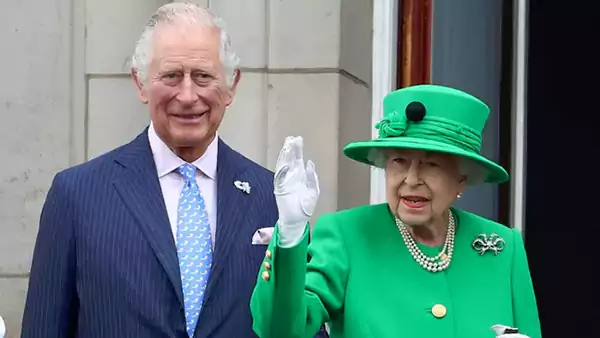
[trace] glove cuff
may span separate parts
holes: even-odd
[[[278,225],[279,229],[279,246],[283,248],[289,248],[294,246],[298,244],[302,239],[306,230],[308,222],[296,223],[298,224],[287,225],[279,223]]]

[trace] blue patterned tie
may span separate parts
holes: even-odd
[[[210,226],[204,200],[201,195],[195,179],[196,167],[187,163],[178,168],[185,181],[184,186],[180,196],[178,212],[177,245],[184,300],[187,334],[192,337],[197,323],[205,292],[212,262],[212,254]]]

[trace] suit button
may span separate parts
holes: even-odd
[[[447,313],[447,311],[446,307],[440,304],[437,304],[432,307],[432,313],[436,318],[440,318],[444,317]]]
[[[262,274],[262,279],[266,281],[269,281],[270,277],[270,276],[269,272],[265,271]]]
[[[271,265],[270,263],[265,261],[264,263],[264,267],[266,270],[270,270],[271,269]]]
[[[265,255],[267,259],[271,259],[272,258],[272,254],[270,250],[266,250],[266,251]]]

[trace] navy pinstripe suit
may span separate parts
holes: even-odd
[[[146,130],[130,143],[88,162],[63,171],[55,176],[42,211],[39,230],[36,242],[22,327],[22,338],[50,338],[83,337],[87,338],[186,337],[181,284],[175,244],[171,231]],[[219,140],[217,172],[217,228],[213,267],[204,304],[194,337],[235,338],[256,337],[251,328],[249,301],[266,248],[251,244],[252,235],[258,228],[275,225],[277,213],[273,192],[273,174],[235,151]],[[251,183],[251,194],[245,194],[234,186],[235,179]]]

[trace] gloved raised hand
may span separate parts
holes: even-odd
[[[290,137],[286,138],[278,157],[274,179],[274,192],[279,213],[279,244],[283,247],[295,246],[303,236],[308,221],[314,211],[320,192],[318,179],[313,162],[309,160],[305,168],[303,157],[303,141],[302,137]]]
[[[1,316],[0,317],[0,338],[4,338],[6,331],[5,324]]]
[[[518,329],[502,325],[495,325],[491,328],[496,334],[496,338],[529,338],[531,337],[518,333]]]

